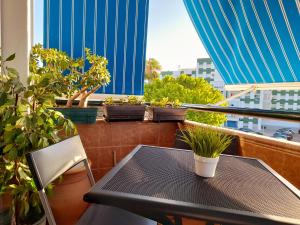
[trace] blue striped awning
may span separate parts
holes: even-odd
[[[144,72],[146,53],[147,27],[149,0],[44,0],[44,46],[48,48],[57,48],[66,52],[74,58],[84,56],[84,47],[90,48],[95,53],[106,57],[109,63],[108,66],[111,76],[111,83],[106,87],[101,89],[96,93],[117,94],[127,94],[142,95],[144,88]]]
[[[300,0],[184,0],[185,6],[196,29],[198,34],[222,77],[227,85],[257,84],[291,82],[300,82]]]

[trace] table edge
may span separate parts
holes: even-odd
[[[144,147],[148,147],[164,149],[170,149],[178,151],[192,151],[192,150],[155,146],[139,144],[124,158],[113,168],[100,180],[97,183],[97,188],[102,188],[110,181],[127,162],[140,150]],[[208,206],[212,210],[223,213],[239,214],[237,215],[242,216],[249,216],[255,219],[263,219],[266,217],[276,219],[274,218],[278,218],[273,222],[280,222],[284,222],[288,224],[297,222],[300,223],[300,220],[293,218],[276,216],[274,215],[256,214],[251,212],[224,208],[220,207]],[[206,209],[203,205],[174,200],[155,198],[157,197],[142,196],[129,193],[115,192],[102,189],[101,196],[105,195],[107,196],[114,197],[114,195],[110,195],[109,193],[118,193],[115,196],[129,199],[135,198],[136,199],[145,201],[149,199],[155,199],[157,203],[162,201],[166,203],[171,201],[175,203],[176,202],[183,204],[188,204],[193,205],[198,207],[202,206],[202,210]],[[256,160],[273,175],[294,194],[299,198],[300,198],[299,190],[291,184],[274,170],[269,166],[262,160],[256,158],[240,156],[227,155],[223,154],[225,156],[239,158],[243,158],[247,159]],[[101,197],[93,191],[93,186],[89,192],[85,194],[83,198],[85,202],[94,203],[101,203],[95,201],[91,201],[91,197]],[[101,202],[103,204],[110,204],[108,203]],[[277,219],[282,219],[279,221]]]

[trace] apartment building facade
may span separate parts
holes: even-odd
[[[251,108],[275,110],[296,111],[300,112],[300,87],[299,90],[259,90],[250,92],[242,96],[229,101],[229,105],[233,107]],[[177,71],[166,71],[162,72],[162,78],[166,75],[171,75],[175,77],[179,76],[181,74],[187,74],[196,77],[203,78],[209,82],[214,87],[220,90],[227,99],[239,92],[233,92],[225,91],[225,84],[221,76],[210,58],[198,58],[197,61],[196,69],[180,69]],[[258,131],[263,131],[269,127],[291,127],[300,128],[300,125],[293,123],[282,122],[274,124],[274,121],[260,118],[238,116],[234,115],[228,115],[228,120],[225,125],[226,126],[234,128],[249,128]]]

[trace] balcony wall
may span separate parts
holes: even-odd
[[[178,127],[191,126],[208,126],[203,124],[187,121],[183,124],[174,123],[172,122],[168,123],[136,122],[112,122],[110,123],[100,120],[96,124],[86,125],[77,125],[80,136],[88,156],[92,162],[92,167],[95,178],[99,179],[115,165],[119,161],[131,151],[136,145],[141,144],[168,147],[173,147],[175,140],[175,132]],[[234,135],[239,136],[238,147],[239,155],[261,159],[265,162],[291,183],[300,189],[300,180],[298,174],[300,170],[300,143],[278,140],[264,136],[246,133],[239,131],[223,128],[216,128],[223,132]]]
[[[98,120],[95,124],[78,124],[77,128],[86,152],[92,163],[92,169],[95,179],[99,179],[113,167],[118,162],[130,152],[139,144],[168,147],[173,147],[175,140],[175,132],[178,128],[177,123],[156,123],[144,121],[142,122],[106,122],[102,120]]]

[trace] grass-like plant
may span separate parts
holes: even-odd
[[[227,149],[227,148],[231,143],[232,139],[230,136],[213,129],[209,127],[205,128],[201,127],[192,127],[194,128],[189,128],[186,130],[182,130],[183,135],[181,140],[188,144],[191,147],[195,154],[204,157],[210,158],[214,158],[218,157],[221,153]]]
[[[150,103],[150,105],[154,107],[169,108],[180,108],[182,104],[178,99],[174,100],[175,101],[170,101],[168,97],[164,98],[161,98],[163,99],[156,101],[158,100],[152,100]]]
[[[129,96],[125,97],[127,98],[114,99],[111,97],[107,97],[105,100],[105,105],[142,105],[144,104],[144,100],[143,97]]]

